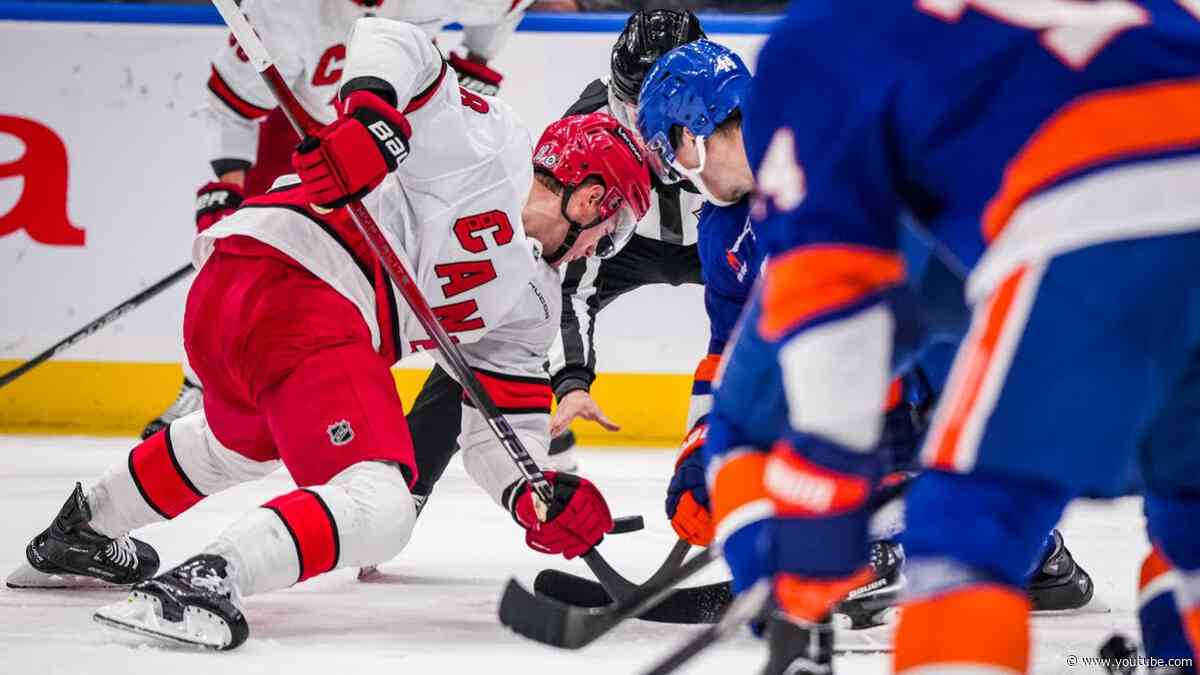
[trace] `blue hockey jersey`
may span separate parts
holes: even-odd
[[[796,4],[762,50],[751,97],[744,110],[746,146],[763,196],[755,205],[756,232],[770,259],[756,331],[776,346],[795,427],[862,451],[878,440],[877,418],[890,380],[893,338],[906,319],[889,297],[906,279],[898,234],[905,219],[924,229],[969,272],[966,293],[971,302],[986,296],[1020,265],[1106,241],[1200,229],[1200,2],[1189,0],[1079,2],[1075,0],[813,0]]]
[[[712,387],[722,355],[757,280],[764,261],[762,247],[758,245],[749,217],[749,199],[745,198],[728,208],[705,203],[700,212],[697,243],[705,292],[705,307],[710,325],[710,337],[707,353],[698,365],[694,374],[688,425],[689,430],[708,413],[712,406]]]

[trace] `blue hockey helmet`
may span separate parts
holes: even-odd
[[[752,76],[742,59],[727,47],[707,40],[698,40],[676,48],[661,57],[646,76],[639,97],[637,126],[650,151],[651,165],[661,180],[667,183],[678,182],[684,178],[690,179],[708,200],[723,206],[727,204],[713,198],[700,179],[705,163],[704,138],[710,135],[741,106],[748,95]],[[696,168],[682,167],[677,160],[671,130],[676,126],[687,128],[696,136],[700,165]]]

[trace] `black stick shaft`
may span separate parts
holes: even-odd
[[[123,316],[176,283],[194,272],[194,268],[190,262],[182,267],[120,304],[44,351],[40,353],[11,371],[0,376],[0,387],[4,387],[42,363],[54,357],[90,336]]]

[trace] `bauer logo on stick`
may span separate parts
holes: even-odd
[[[328,426],[327,432],[333,445],[338,446],[342,446],[351,442],[354,438],[354,433],[350,423],[346,420],[340,420]]]

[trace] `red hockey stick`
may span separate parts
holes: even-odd
[[[423,328],[435,342],[474,405],[483,415],[499,441],[545,506],[553,500],[553,489],[512,428],[475,376],[462,353],[437,319],[408,270],[390,246],[376,222],[361,202],[356,200],[346,206],[353,222],[367,241]],[[266,48],[240,11],[234,0],[212,0],[252,65],[258,71],[289,121],[301,138],[308,138],[320,130],[320,125],[305,112],[280,74]]]

